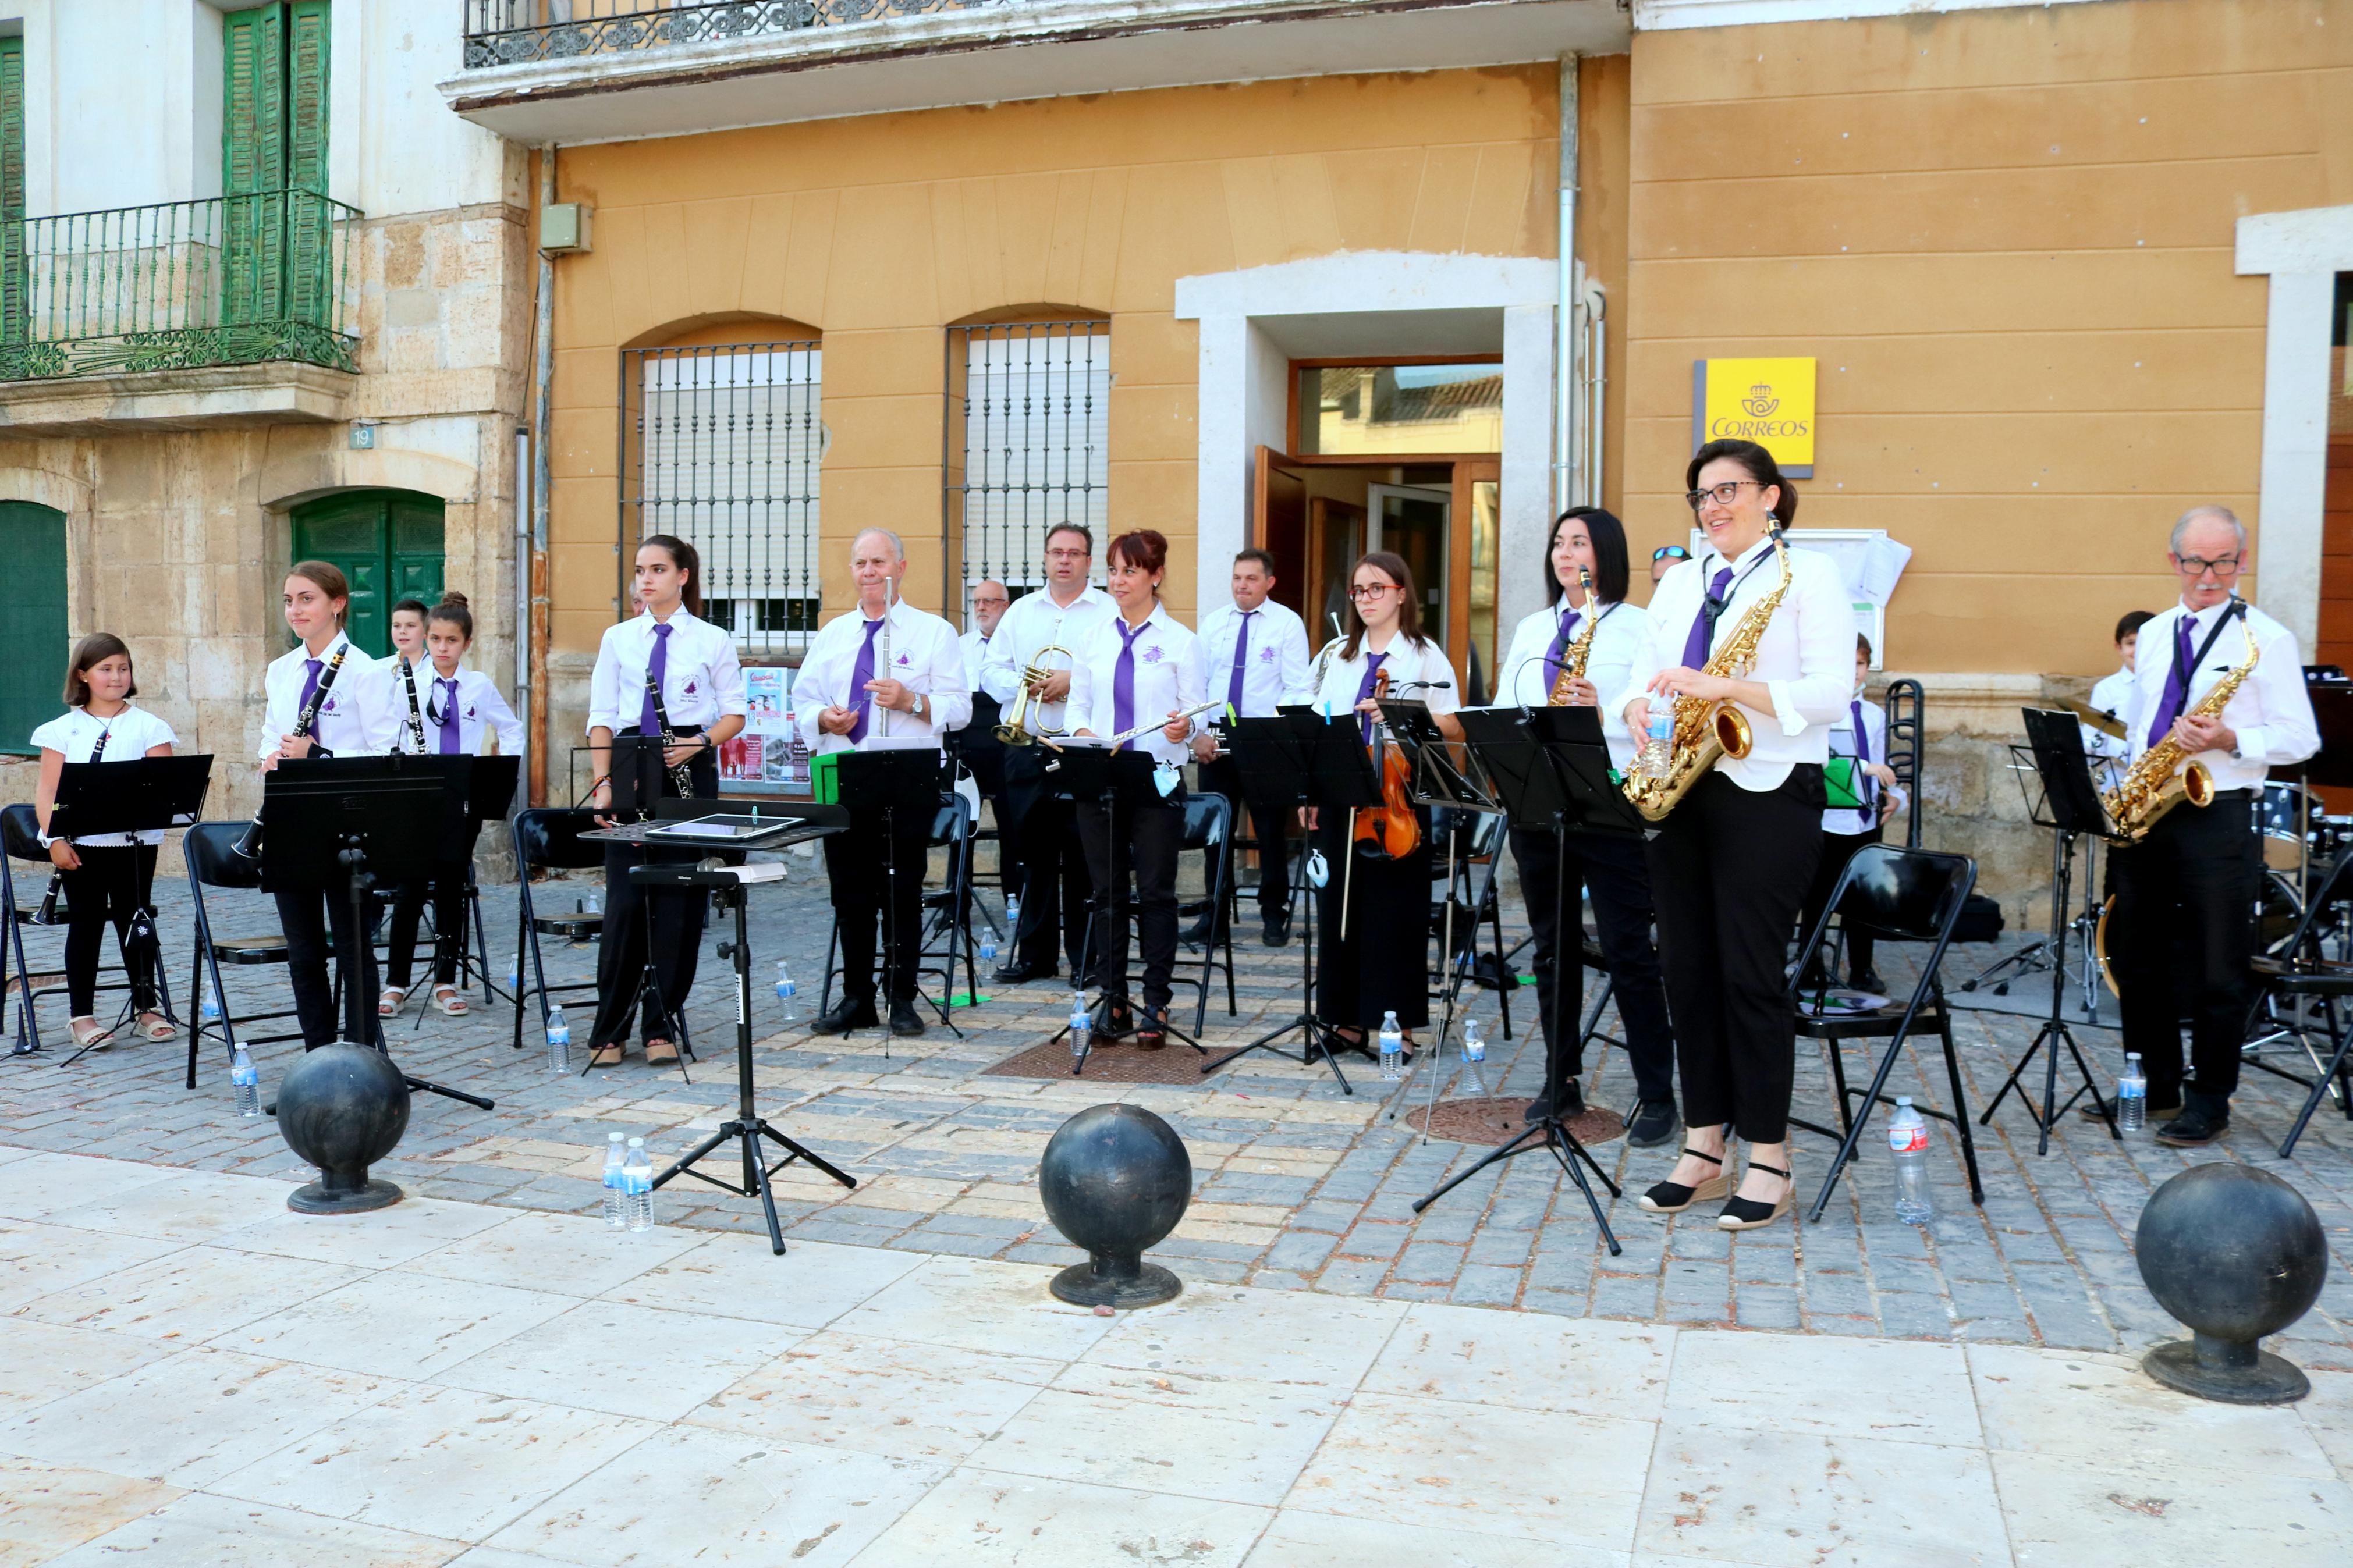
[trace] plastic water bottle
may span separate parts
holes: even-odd
[[[199,1008],[201,1022],[206,1025],[218,1024],[222,1016],[221,1009],[213,994],[206,990],[201,997]]]
[[[244,1044],[240,1042],[234,1047],[231,1073],[238,1115],[242,1118],[257,1118],[261,1114],[258,1083],[258,1071]]]
[[[603,1215],[608,1228],[618,1230],[627,1226],[624,1133],[617,1131],[609,1133],[603,1171]]]
[[[1906,1224],[1924,1225],[1933,1216],[1927,1170],[1928,1133],[1926,1124],[1908,1096],[1899,1096],[1888,1134],[1897,1177],[1896,1217]]]
[[[1381,1079],[1387,1082],[1401,1081],[1403,1076],[1403,1048],[1402,1031],[1395,1011],[1386,1011],[1378,1034],[1378,1056]]]
[[[571,1069],[570,1053],[570,1031],[560,1004],[551,1007],[546,1025],[550,1070],[556,1073],[569,1073]]]
[[[979,940],[978,950],[980,963],[985,968],[994,971],[998,948],[995,936],[992,932],[984,932]]]
[[[1018,933],[1019,929],[1020,900],[1018,894],[1008,896],[1005,905],[1007,926],[1008,932]]]
[[[627,1226],[631,1232],[642,1232],[652,1225],[651,1198],[653,1174],[643,1138],[628,1138],[623,1170]]]
[[[520,964],[520,954],[519,951],[511,952],[505,976],[507,988],[511,993],[519,987],[521,976]]]
[[[602,916],[601,892],[591,890],[585,899],[585,912],[590,915]]]
[[[1074,1062],[1082,1062],[1091,1048],[1091,1018],[1082,992],[1073,991],[1068,1027],[1070,1047]]]
[[[2124,1073],[2118,1082],[2116,1100],[2116,1121],[2121,1131],[2141,1131],[2146,1125],[2147,1093],[2147,1083],[2138,1053],[2126,1053]]]
[[[796,1024],[802,1020],[797,999],[797,985],[789,974],[786,961],[777,960],[775,989],[780,1009],[782,1023]]]
[[[1636,762],[1637,771],[1647,777],[1664,778],[1670,772],[1674,723],[1673,703],[1670,700],[1652,702],[1644,740]]]
[[[1475,1018],[1465,1019],[1461,1041],[1463,1069],[1460,1091],[1463,1096],[1483,1098],[1490,1092],[1483,1079],[1482,1068],[1486,1054],[1486,1043]]]

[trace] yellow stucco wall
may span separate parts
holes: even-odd
[[[2163,532],[2188,503],[2219,500],[2256,525],[2266,282],[2232,275],[2234,223],[2243,214],[2353,202],[2353,13],[2339,0],[2116,0],[2110,4],[1638,35],[1631,58],[1628,521],[1644,552],[1687,531],[1679,492],[1690,447],[1691,361],[1709,355],[1812,354],[1821,361],[1818,478],[1805,488],[1803,523],[1886,528],[1917,551],[1891,615],[1889,661],[1902,669],[2091,673],[2113,667],[2107,635],[2118,614],[2170,601]]]
[[[943,326],[983,313],[1043,302],[1111,316],[1110,512],[1113,527],[1155,526],[1171,535],[1170,603],[1189,616],[1194,580],[1198,333],[1172,316],[1176,279],[1349,249],[1410,249],[1544,257],[1553,252],[1556,71],[1535,67],[1189,89],[894,115],[565,150],[559,159],[559,197],[596,206],[595,251],[558,261],[552,452],[554,639],[558,649],[588,650],[613,616],[618,348],[675,340],[679,326],[729,313],[803,321],[824,334],[824,416],[834,438],[823,468],[827,615],[847,607],[841,548],[860,526],[896,527],[911,545],[910,598],[931,608],[939,588]]]

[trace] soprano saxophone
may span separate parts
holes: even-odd
[[[2216,792],[2209,769],[2192,758],[2190,752],[2170,732],[2134,763],[2117,784],[2103,795],[2102,803],[2116,827],[2111,842],[2136,845],[2172,809],[2186,803],[2201,808],[2211,804]],[[2244,642],[2244,660],[2235,668],[2225,672],[2208,693],[2189,710],[2187,716],[2218,718],[2257,666],[2261,655],[2247,614],[2249,607],[2233,595],[2230,612],[2240,617]]]
[[[1581,611],[1585,624],[1565,650],[1561,668],[1549,690],[1547,703],[1551,706],[1569,705],[1571,701],[1570,689],[1573,682],[1583,679],[1599,620],[1596,615],[1596,598],[1590,570],[1580,565],[1578,572],[1580,585],[1585,589],[1585,600]]]
[[[1754,742],[1750,722],[1735,704],[1679,694],[1672,699],[1674,724],[1668,772],[1662,777],[1630,770],[1622,785],[1623,793],[1642,816],[1653,822],[1664,819],[1720,758],[1745,758]],[[1702,674],[1735,679],[1745,679],[1753,668],[1761,640],[1772,616],[1791,584],[1790,560],[1777,525],[1769,536],[1781,571],[1778,585],[1746,612],[1734,632],[1703,668]]]

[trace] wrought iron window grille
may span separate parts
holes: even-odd
[[[969,621],[969,587],[983,579],[1001,580],[1015,597],[1041,584],[1046,532],[1067,521],[1087,526],[1095,539],[1092,581],[1104,582],[1108,517],[1109,322],[1089,320],[952,327],[947,330],[944,445],[944,605],[955,604]]]

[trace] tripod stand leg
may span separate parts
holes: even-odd
[[[761,1202],[774,1256],[784,1256],[786,1249],[768,1173],[758,1142],[758,1128],[747,1127],[740,1130],[743,1154],[748,1184],[755,1188]]]
[[[756,1131],[786,1151],[790,1156],[820,1171],[846,1188],[853,1190],[859,1185],[857,1181],[812,1151],[782,1134],[763,1121],[756,1123]]]
[[[1530,1141],[1548,1137],[1546,1121],[1532,1124],[1456,1175],[1412,1204],[1412,1211],[1418,1215],[1439,1199],[1487,1168],[1524,1152],[1534,1145]]]
[[[735,1124],[729,1122],[712,1133],[691,1150],[670,1164],[652,1179],[651,1187],[657,1190],[689,1168],[737,1131]]]
[[[1589,1152],[1557,1121],[1546,1119],[1546,1146],[1580,1191],[1612,1257],[1622,1255],[1622,1246],[1618,1242],[1578,1159],[1590,1167],[1617,1198],[1621,1192],[1592,1157]],[[1565,1149],[1573,1150],[1577,1159],[1572,1160]]]

